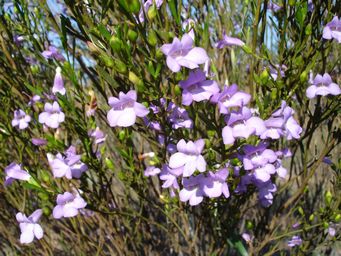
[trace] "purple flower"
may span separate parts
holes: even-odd
[[[227,46],[244,46],[245,44],[244,42],[237,38],[227,36],[224,30],[223,35],[223,39],[217,42],[215,46],[216,48],[221,49]]]
[[[283,8],[280,6],[275,3],[272,3],[274,2],[270,0],[267,6],[268,9],[274,12],[277,12],[281,10]]]
[[[193,40],[193,41],[195,40],[195,36],[194,31],[195,21],[192,19],[189,19],[185,20],[182,24],[182,29],[186,32],[184,33],[188,33],[188,34]]]
[[[247,139],[250,136],[254,134],[260,136],[266,129],[265,125],[263,120],[258,117],[253,117],[250,109],[246,107],[242,107],[239,111],[232,111],[225,119],[228,125],[224,127],[222,133],[224,144],[233,144],[236,138],[243,138]]]
[[[143,7],[141,7],[141,9],[139,13],[139,20],[140,22],[144,22],[145,18],[144,14],[148,12],[149,8],[154,4],[154,1],[155,1],[156,7],[158,9],[160,8],[163,2],[163,0],[147,0],[147,1],[144,2]]]
[[[290,239],[292,240],[289,240],[288,245],[289,247],[293,247],[298,246],[302,244],[302,239],[298,236],[294,236]]]
[[[192,176],[187,179],[183,179],[183,188],[179,193],[179,197],[182,202],[190,201],[188,203],[192,206],[198,205],[202,202],[204,195],[203,187],[202,183],[204,179],[204,175],[200,174],[196,176]]]
[[[154,176],[160,173],[161,172],[160,168],[158,168],[154,166],[149,166],[145,169],[144,174],[146,177],[153,176]]]
[[[56,94],[57,92],[63,95],[65,95],[66,91],[64,85],[63,79],[61,73],[61,69],[62,68],[58,67],[56,69],[55,79],[54,77],[54,82],[52,90],[53,94]]]
[[[19,165],[14,162],[13,162],[5,168],[5,175],[6,173],[5,181],[4,185],[6,186],[11,185],[14,180],[21,180],[28,181],[31,177],[28,173],[28,172],[22,169],[20,165]]]
[[[337,40],[339,44],[340,42],[341,44],[341,19],[339,19],[336,15],[332,20],[331,22],[327,23],[326,27],[323,30],[323,36],[321,36],[325,39],[331,40],[333,38]]]
[[[258,197],[262,206],[265,207],[266,207],[270,206],[273,202],[273,193],[277,191],[277,186],[269,181],[267,182],[257,182],[256,185],[258,188],[259,192]]]
[[[59,53],[57,48],[53,46],[49,46],[48,49],[48,50],[43,51],[42,54],[46,59],[50,59],[54,58],[59,61],[65,61],[65,59],[63,55]]]
[[[41,239],[43,236],[43,231],[41,227],[37,222],[38,222],[42,214],[42,211],[43,210],[39,209],[35,211],[28,217],[26,217],[26,215],[20,212],[16,214],[16,218],[19,223],[21,232],[20,241],[20,243],[24,244],[28,244],[32,242],[35,236],[37,239]]]
[[[182,66],[186,67],[190,69],[194,69],[200,67],[197,65],[205,63],[209,59],[206,52],[203,48],[197,47],[193,47],[193,40],[190,35],[184,34],[181,40],[181,42],[176,36],[173,40],[172,44],[165,44],[161,47],[161,51],[167,56],[167,66],[174,72],[179,72],[181,67]]]
[[[109,97],[109,104],[112,109],[108,112],[107,117],[110,126],[113,127],[117,126],[124,127],[128,127],[133,125],[136,121],[136,116],[141,117],[148,115],[149,111],[145,106],[137,102],[137,95],[135,90],[131,90],[125,94],[122,92],[119,93],[119,98],[113,97]]]
[[[73,194],[69,192],[65,192],[64,194],[59,194],[56,201],[57,203],[53,210],[53,216],[55,219],[59,219],[63,217],[67,218],[69,217],[73,217],[77,215],[80,209],[84,208],[87,204],[84,200],[79,194],[73,195]]]
[[[47,140],[40,138],[32,138],[31,140],[34,145],[37,146],[43,146],[47,144]]]
[[[281,107],[272,114],[270,118],[264,121],[265,125],[267,129],[260,137],[262,139],[270,138],[275,139],[279,139],[280,137],[285,135],[288,140],[291,140],[292,138],[299,139],[302,129],[296,121],[293,116],[294,115],[294,111],[291,107],[287,106],[286,102],[282,101]]]
[[[218,85],[215,81],[211,80],[206,80],[206,77],[204,72],[199,69],[193,72],[191,71],[187,80],[182,81],[181,80],[179,84],[182,89],[183,89],[182,100],[182,104],[187,106],[191,104],[193,100],[194,101],[199,102],[205,100],[209,100],[212,95],[218,93],[219,89]]]
[[[97,128],[94,130],[89,131],[89,136],[93,138],[95,143],[96,144],[100,144],[104,143],[105,139],[106,141],[106,136],[103,131],[101,131],[99,127],[95,127]]]
[[[180,188],[178,183],[177,178],[183,173],[183,169],[182,167],[174,169],[171,169],[168,165],[164,164],[162,167],[162,170],[160,174],[160,179],[164,181],[163,185],[162,183],[162,188],[169,188],[172,190],[177,190]]]
[[[336,225],[333,223],[329,223],[328,231],[328,235],[332,237],[334,237],[336,234]]]
[[[218,103],[219,109],[221,114],[225,114],[229,113],[229,108],[234,107],[242,107],[249,103],[250,99],[251,99],[251,95],[244,92],[238,91],[238,87],[236,84],[232,84],[230,87],[226,86],[225,85],[223,91],[212,96],[211,101],[211,102],[216,103]]]
[[[194,142],[190,141],[187,143],[182,138],[177,144],[177,148],[178,152],[174,154],[170,157],[169,163],[169,167],[173,169],[177,169],[178,168],[183,167],[183,177],[190,177],[197,169],[201,172],[206,172],[206,162],[201,153],[204,147],[205,143],[203,139],[200,139]]]
[[[307,88],[306,93],[307,97],[311,99],[316,97],[318,95],[325,96],[330,94],[333,95],[337,95],[341,94],[341,91],[338,84],[334,83],[333,82],[329,74],[325,73],[322,77],[320,74],[317,74],[313,81],[311,86]]]
[[[177,106],[173,103],[171,102],[168,106],[167,111],[171,111],[171,112],[168,118],[169,122],[172,124],[172,128],[174,129],[185,128],[191,129],[193,126],[193,121],[190,119],[186,110]]]
[[[19,129],[22,130],[27,128],[28,127],[28,123],[32,120],[31,119],[30,115],[27,115],[23,110],[19,109],[14,111],[14,119],[12,121],[12,125],[13,127],[18,126]]]
[[[47,155],[48,161],[51,169],[55,178],[65,177],[68,179],[76,178],[80,178],[83,172],[84,172],[88,169],[87,165],[80,161],[81,157],[81,155],[76,155],[76,150],[74,146],[70,146],[68,150],[65,151],[65,153],[66,157],[59,153],[55,156],[49,153]]]
[[[28,106],[31,106],[35,104],[35,103],[40,101],[41,99],[42,98],[38,95],[33,95],[28,104]]]
[[[270,74],[273,79],[273,80],[277,80],[279,74],[281,78],[282,77],[285,77],[285,71],[287,70],[287,66],[285,65],[275,65],[275,67],[271,66],[270,67]]]
[[[203,190],[206,196],[213,198],[219,197],[223,194],[227,199],[230,195],[227,183],[226,184],[226,179],[228,175],[229,174],[227,169],[225,168],[214,173],[210,171],[208,175],[209,176],[205,178],[203,182]]]
[[[40,113],[39,116],[39,123],[45,124],[47,126],[51,128],[58,128],[60,123],[64,122],[65,116],[60,107],[58,103],[59,102],[54,101],[53,104],[47,103],[45,103],[44,108],[44,112]]]

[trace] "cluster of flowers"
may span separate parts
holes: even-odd
[[[87,165],[81,161],[81,155],[77,155],[75,146],[70,146],[63,154],[59,153],[55,155],[48,153],[47,156],[48,162],[53,174],[54,178],[66,177],[67,179],[78,178],[88,169]],[[56,100],[56,94],[66,95],[66,93],[60,67],[57,67],[54,82],[52,89],[52,95],[46,95],[46,99],[54,99],[53,103],[46,102],[44,106],[44,111],[39,114],[39,123],[43,124],[46,129],[48,127],[56,129],[64,121],[65,116]],[[56,219],[78,216],[79,210],[85,208],[87,204],[76,189],[72,192],[66,192],[57,195],[56,204],[53,210],[53,217]],[[31,243],[35,237],[40,240],[43,236],[43,229],[38,223],[42,213],[42,209],[37,209],[28,217],[24,214],[20,212],[16,215],[17,220],[20,224],[21,233],[20,240],[21,243]],[[19,180],[31,182],[36,184],[33,177],[17,163],[13,162],[5,168],[5,186],[11,185],[14,180]],[[16,127],[20,130],[26,129],[31,121],[31,116],[25,113],[21,108],[14,112],[14,118],[11,126]],[[100,145],[105,141],[106,136],[98,127],[94,130],[90,130],[88,135],[93,139],[95,145]],[[43,52],[43,56],[47,58],[55,58],[61,61],[63,56],[53,47],[49,47],[49,50]],[[48,143],[46,140],[41,138],[32,138],[32,143],[37,146],[42,146]],[[42,100],[40,96],[34,95],[28,104],[30,107],[37,102]]]

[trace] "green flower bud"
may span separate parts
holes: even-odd
[[[124,0],[126,1],[126,5],[128,8],[128,9],[131,13],[135,13],[135,14],[139,13],[141,6],[140,1],[138,0]]]
[[[176,96],[180,96],[182,94],[181,89],[179,85],[176,85],[174,88],[174,92]]]
[[[30,66],[30,67],[32,74],[36,74],[39,73],[40,69],[41,68],[37,65],[34,65]]]
[[[271,99],[273,100],[277,99],[277,88],[273,88],[271,91]]]
[[[252,221],[248,220],[246,222],[246,229],[251,230],[254,228],[254,225]]]
[[[114,62],[114,69],[118,72],[123,74],[127,72],[127,67],[124,62],[120,61],[119,59],[115,59]]]
[[[251,54],[252,53],[252,49],[245,44],[245,45],[242,46],[242,48],[244,51],[245,52],[248,54]]]
[[[261,84],[264,84],[262,85],[266,84],[269,78],[269,74],[267,70],[265,69],[260,75]]]
[[[341,214],[337,214],[334,218],[335,222],[339,222],[341,219]]]
[[[128,79],[137,87],[138,91],[143,91],[144,87],[144,83],[143,82],[136,74],[131,71],[129,71]]]
[[[313,214],[312,213],[309,217],[309,221],[311,222],[314,221],[315,215]]]
[[[311,35],[312,33],[312,26],[310,22],[306,27],[305,30],[305,34],[307,35]]]
[[[300,76],[300,81],[303,83],[307,81],[308,77],[308,75],[306,71],[303,71]]]
[[[49,198],[48,194],[47,194],[43,192],[38,192],[38,197],[44,201],[47,201]]]
[[[133,30],[129,29],[128,32],[128,37],[131,42],[136,42],[138,37],[138,33]]]
[[[289,4],[290,6],[294,6],[296,2],[296,0],[289,0]]]
[[[51,211],[48,207],[44,207],[42,208],[43,214],[47,216],[51,214]]]
[[[327,205],[330,205],[331,201],[332,201],[333,197],[332,193],[329,191],[328,190],[325,194],[325,200]]]
[[[41,177],[44,182],[49,183],[50,181],[50,176],[46,171],[42,171],[41,173]]]
[[[157,9],[155,4],[153,4],[149,9],[147,13],[148,18],[151,20],[155,18],[157,14]]]
[[[159,59],[163,58],[164,56],[164,55],[160,49],[157,49],[156,54],[156,58]]]
[[[298,211],[302,216],[306,215],[304,213],[304,211],[302,207],[298,207]]]
[[[105,158],[105,162],[107,167],[112,170],[116,169],[114,167],[114,166],[113,162],[108,158]]]
[[[324,222],[323,225],[326,230],[329,226],[328,222]]]
[[[126,134],[124,130],[121,130],[119,133],[119,140],[123,141],[126,137]]]
[[[154,30],[150,30],[149,34],[148,35],[147,40],[150,45],[154,46],[156,45],[158,40],[157,37],[156,32]]]
[[[114,52],[119,52],[121,50],[122,46],[123,45],[121,40],[117,37],[113,35],[110,39],[109,42],[109,43],[111,47]]]
[[[114,60],[109,56],[102,54],[101,56],[100,54],[100,59],[104,62],[105,66],[110,67],[108,68],[113,68],[114,66]]]

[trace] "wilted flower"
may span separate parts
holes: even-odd
[[[25,244],[31,243],[35,237],[40,240],[43,236],[43,231],[41,227],[37,222],[38,222],[42,214],[42,211],[43,210],[39,209],[35,211],[28,217],[26,217],[26,215],[20,212],[16,214],[16,218],[19,223],[21,232],[20,241],[20,243]]]
[[[160,168],[158,168],[154,166],[149,166],[145,169],[144,174],[146,177],[153,176],[154,176],[160,173],[161,172]]]
[[[18,128],[22,130],[22,129],[26,129],[28,127],[28,123],[32,120],[31,119],[30,115],[27,115],[23,110],[19,109],[14,111],[14,119],[12,121],[12,125],[13,127],[18,126]]]
[[[167,66],[174,72],[179,72],[181,67],[182,66],[186,67],[190,69],[194,69],[200,67],[197,65],[205,63],[209,59],[206,52],[203,48],[197,47],[193,47],[193,40],[190,35],[184,34],[181,40],[181,42],[176,36],[171,44],[165,44],[161,47],[161,51],[167,56]]]
[[[29,175],[27,171],[23,170],[20,165],[19,165],[14,162],[13,162],[5,168],[5,175],[6,173],[5,181],[4,185],[6,186],[11,185],[14,180],[22,180],[27,181],[29,180],[31,176]]]
[[[223,39],[217,42],[215,46],[216,48],[221,49],[227,46],[243,46],[246,44],[238,38],[232,37],[227,36],[225,32],[223,32]]]
[[[65,152],[66,157],[59,153],[55,156],[49,153],[47,155],[48,161],[53,173],[54,177],[60,178],[65,176],[68,179],[76,178],[80,178],[83,172],[84,172],[88,169],[87,165],[80,161],[81,157],[81,155],[76,155],[76,150],[74,146],[70,146]]]
[[[288,245],[289,247],[293,247],[298,246],[302,244],[302,239],[298,236],[294,236],[290,239],[292,240],[289,240]]]
[[[169,163],[169,167],[173,169],[177,169],[178,168],[183,167],[183,176],[187,177],[191,176],[197,169],[201,172],[206,172],[206,162],[201,153],[204,147],[205,143],[203,139],[200,139],[194,142],[190,141],[187,143],[182,138],[177,144],[177,148],[178,152],[174,154],[170,157]]]
[[[61,73],[61,69],[62,68],[58,67],[56,69],[55,79],[54,77],[54,82],[52,90],[53,94],[56,94],[57,92],[63,95],[65,95],[66,91],[64,85],[63,79]]]
[[[307,88],[306,93],[307,97],[311,99],[316,97],[318,95],[325,96],[330,94],[333,95],[337,95],[341,94],[341,91],[338,84],[334,83],[333,82],[329,74],[325,73],[322,77],[320,74],[317,74],[313,81],[311,86]]]
[[[341,19],[339,19],[336,15],[332,20],[331,22],[327,23],[323,30],[323,35],[322,37],[329,40],[333,38],[337,40],[339,44],[340,42],[341,44]]]
[[[44,108],[44,112],[40,113],[39,116],[39,123],[45,124],[47,126],[51,128],[58,128],[60,123],[64,122],[65,116],[60,107],[58,103],[59,102],[54,101],[53,104],[47,103],[45,103]]]
[[[181,80],[179,84],[182,89],[183,89],[182,100],[182,104],[187,106],[191,104],[193,100],[194,101],[199,102],[205,100],[209,100],[212,95],[218,93],[219,89],[218,85],[215,81],[211,80],[206,80],[206,76],[204,72],[199,69],[193,72],[191,71],[187,80],[182,81]]]
[[[28,104],[30,106],[34,105],[35,103],[40,101],[41,99],[42,98],[38,95],[33,95],[30,100]]]
[[[136,116],[141,117],[148,115],[149,111],[145,106],[137,102],[137,95],[135,90],[131,90],[125,94],[122,92],[119,93],[119,98],[113,97],[109,97],[109,105],[113,108],[107,113],[107,118],[110,126],[113,127],[117,126],[126,127],[132,126],[136,121]]]
[[[80,209],[84,208],[87,204],[84,200],[77,192],[76,196],[69,192],[65,192],[64,194],[58,194],[56,202],[58,204],[54,207],[53,212],[53,216],[55,219],[59,219],[63,217],[67,218],[69,217],[73,217],[77,215],[78,215]]]
[[[53,46],[49,46],[48,49],[48,50],[43,51],[42,54],[46,59],[50,59],[54,58],[59,61],[65,61],[65,59],[63,55],[59,53],[57,48]]]

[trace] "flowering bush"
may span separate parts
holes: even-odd
[[[298,255],[340,253],[336,243],[339,238],[341,166],[340,153],[341,132],[340,125],[340,24],[335,1],[157,1],[153,0],[83,1],[76,4],[72,1],[23,1],[19,0],[0,6],[1,29],[0,48],[0,94],[2,106],[0,128],[2,181],[0,231],[1,253],[18,254],[126,255],[179,255]]]

